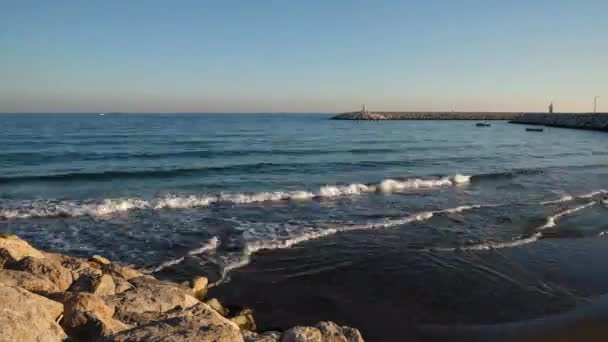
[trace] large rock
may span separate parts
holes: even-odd
[[[363,342],[363,338],[358,330],[350,327],[344,326],[339,326],[332,322],[321,322],[316,325],[316,327],[322,334],[324,342]]]
[[[19,238],[18,236],[9,234],[0,234],[0,248],[6,249],[8,253],[11,257],[17,261],[24,257],[28,256],[38,258],[44,258],[44,256],[41,252],[34,248],[27,242]]]
[[[0,342],[27,341],[47,342],[58,341],[63,341],[67,336],[56,321],[60,316],[63,310],[63,305],[20,288],[0,284]]]
[[[65,290],[72,284],[72,275],[70,271],[66,269],[59,263],[51,259],[43,259],[27,256],[22,258],[18,261],[6,264],[4,268],[28,272],[32,274],[49,280],[57,286],[61,292]]]
[[[111,263],[109,264],[105,264],[101,265],[101,269],[104,274],[109,274],[110,276],[124,278],[122,279],[129,280],[144,276],[144,274],[134,269],[128,267],[122,266],[115,264]]]
[[[61,321],[61,325],[69,336],[75,341],[93,341],[104,336],[108,336],[129,328],[128,326],[119,321],[113,319],[114,312],[114,308],[105,304],[103,300],[89,293],[76,293],[71,296],[66,296],[64,304],[64,316]]]
[[[203,341],[226,342],[242,342],[243,338],[238,327],[233,323],[223,317],[203,303],[199,303],[198,305],[182,312],[182,316],[174,317],[152,322],[132,329],[127,330],[109,337],[104,341],[109,341],[124,342],[128,341],[171,342],[198,342]]]
[[[359,331],[356,329],[344,326],[339,326],[332,322],[320,322],[314,327],[304,327],[300,326],[290,329],[283,334],[281,338],[281,342],[362,342],[364,341]]]
[[[113,281],[115,285],[115,292],[116,294],[124,292],[133,288],[135,287],[129,282],[121,277],[112,277]]]
[[[118,294],[104,297],[107,302],[117,307],[117,311],[121,313],[166,312],[177,307],[188,308],[200,302],[190,294],[191,292],[175,285],[163,283],[147,277],[141,277],[136,279],[132,279],[131,282],[134,286],[134,288]]]
[[[206,277],[198,276],[193,279],[190,283],[190,287],[193,291],[194,297],[201,301],[203,301],[208,291],[208,280]]]
[[[9,263],[14,262],[16,261],[8,250],[4,248],[0,248],[0,269],[4,268],[5,264]]]
[[[86,274],[91,275],[100,275],[102,274],[101,270],[91,267],[89,263],[82,259],[72,257],[57,253],[44,253],[45,257],[52,260],[56,261],[71,272],[73,280],[79,279],[82,275]]]
[[[320,331],[316,328],[310,327],[297,326],[297,327],[292,328],[287,331],[283,334],[281,338],[281,342],[324,342],[321,337],[323,337]]]
[[[136,313],[138,312],[129,312],[117,311],[114,316],[114,318],[131,325],[138,326],[149,324],[155,321],[160,321],[172,318],[181,317],[186,317],[202,315],[203,316],[215,317],[216,316],[208,313],[209,310],[214,310],[204,303],[200,303],[185,309],[181,307],[177,307],[171,310],[163,312],[155,312],[151,311]]]
[[[112,277],[106,274],[102,275],[88,274],[83,274],[70,286],[69,291],[76,292],[86,292],[91,293],[97,296],[115,295],[116,287]]]
[[[205,304],[209,305],[209,306],[221,315],[225,317],[229,315],[229,310],[223,306],[219,300],[215,298],[210,298],[209,300],[205,301]]]
[[[31,274],[27,272],[7,269],[0,269],[0,283],[5,285],[19,287],[34,293],[47,293],[59,291],[58,287],[48,279]]]
[[[245,342],[278,342],[280,341],[281,333],[277,332],[267,332],[260,334],[254,333],[256,332],[247,331],[243,331],[242,333]]]
[[[242,330],[253,331],[257,330],[256,324],[253,315],[253,311],[248,308],[243,308],[235,313],[230,319],[233,322]]]

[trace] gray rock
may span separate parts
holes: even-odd
[[[316,328],[310,327],[297,326],[286,331],[281,337],[281,342],[324,342],[323,337],[320,331]]]
[[[181,314],[181,316],[166,318],[136,327],[108,337],[103,341],[111,341],[124,342],[128,341],[173,342],[190,342],[208,341],[223,342],[236,342],[243,341],[243,338],[238,327],[234,324],[220,315],[204,303],[200,303],[195,306],[183,311],[177,310],[164,314],[164,316],[175,314]]]
[[[320,322],[315,326],[321,333],[323,337],[323,342],[362,342],[364,341],[359,331],[353,328],[345,326],[339,326],[332,322]]]
[[[339,326],[332,322],[320,322],[314,327],[295,327],[285,332],[281,338],[281,342],[362,342],[364,341],[359,331],[356,329],[344,326]]]
[[[103,300],[117,307],[117,311],[121,313],[166,312],[177,307],[188,308],[200,302],[190,294],[192,293],[177,286],[156,281],[146,277],[144,278],[132,279],[131,283],[134,285],[134,288],[112,296],[105,296]]]
[[[20,288],[0,284],[0,325],[1,329],[0,338],[0,342],[29,341],[45,342],[62,341],[68,337],[56,322],[63,310],[63,305]]]
[[[277,332],[267,332],[260,334],[254,333],[256,332],[246,331],[242,331],[243,337],[245,342],[278,342],[280,341],[281,333]]]
[[[60,291],[57,286],[49,280],[23,271],[4,269],[0,269],[0,283],[9,286],[19,287],[34,293],[47,293]]]
[[[22,258],[18,261],[6,264],[4,268],[28,272],[39,277],[48,279],[58,287],[60,291],[66,290],[72,284],[72,276],[71,272],[55,261],[51,259],[39,258],[28,256]]]

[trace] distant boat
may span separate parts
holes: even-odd
[[[98,115],[103,116],[105,115],[105,113],[101,113]]]
[[[479,127],[490,127],[491,125],[491,124],[484,122],[479,122],[481,123],[477,123],[476,126]]]
[[[526,131],[535,132],[542,132],[545,130],[542,128],[526,128]]]

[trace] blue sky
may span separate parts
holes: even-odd
[[[354,110],[364,103],[373,110],[487,110],[542,111],[552,99],[558,111],[590,111],[593,95],[600,95],[599,108],[608,111],[608,1],[516,0],[335,1],[325,0],[287,1],[242,0],[124,1],[1,0],[0,5],[0,112],[87,112],[110,111],[153,112],[334,112]]]

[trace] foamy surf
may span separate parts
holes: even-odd
[[[216,250],[220,243],[218,238],[215,236],[205,242],[198,248],[192,250],[187,253],[187,255],[192,256],[199,255],[203,254],[207,252]],[[154,273],[158,272],[168,267],[179,264],[184,261],[186,256],[181,257],[177,258],[166,261],[162,263],[150,272]]]
[[[425,249],[425,251],[454,252],[452,251],[476,251],[509,248],[520,246],[533,243],[544,237],[542,231],[556,226],[559,219],[595,205],[597,202],[593,201],[582,205],[559,212],[546,218],[545,223],[541,226],[537,227],[535,233],[527,237],[515,239],[511,241],[492,241],[456,247],[438,247]]]
[[[454,186],[468,183],[472,177],[461,175],[440,178],[424,179],[420,178],[400,180],[387,179],[377,184],[363,184],[357,183],[346,185],[328,185],[320,187],[317,191],[284,191],[249,193],[222,193],[215,195],[204,194],[200,195],[187,195],[167,194],[150,199],[140,198],[124,198],[106,199],[99,201],[90,200],[86,201],[66,201],[44,200],[24,201],[0,204],[0,219],[24,219],[29,218],[91,216],[101,217],[132,210],[143,209],[159,210],[164,209],[185,209],[207,207],[216,204],[225,203],[238,205],[267,202],[308,200],[362,195],[368,193],[391,193],[412,190]]]
[[[289,224],[266,224],[249,228],[244,233],[245,246],[239,254],[224,255],[221,264],[221,278],[213,284],[215,286],[225,282],[230,271],[249,265],[251,255],[262,250],[273,250],[290,248],[304,242],[323,238],[343,232],[348,232],[390,228],[428,220],[437,214],[456,213],[487,207],[495,207],[495,204],[481,205],[465,205],[451,208],[420,212],[410,215],[398,218],[385,219],[364,224],[335,224],[305,225],[301,226]]]

